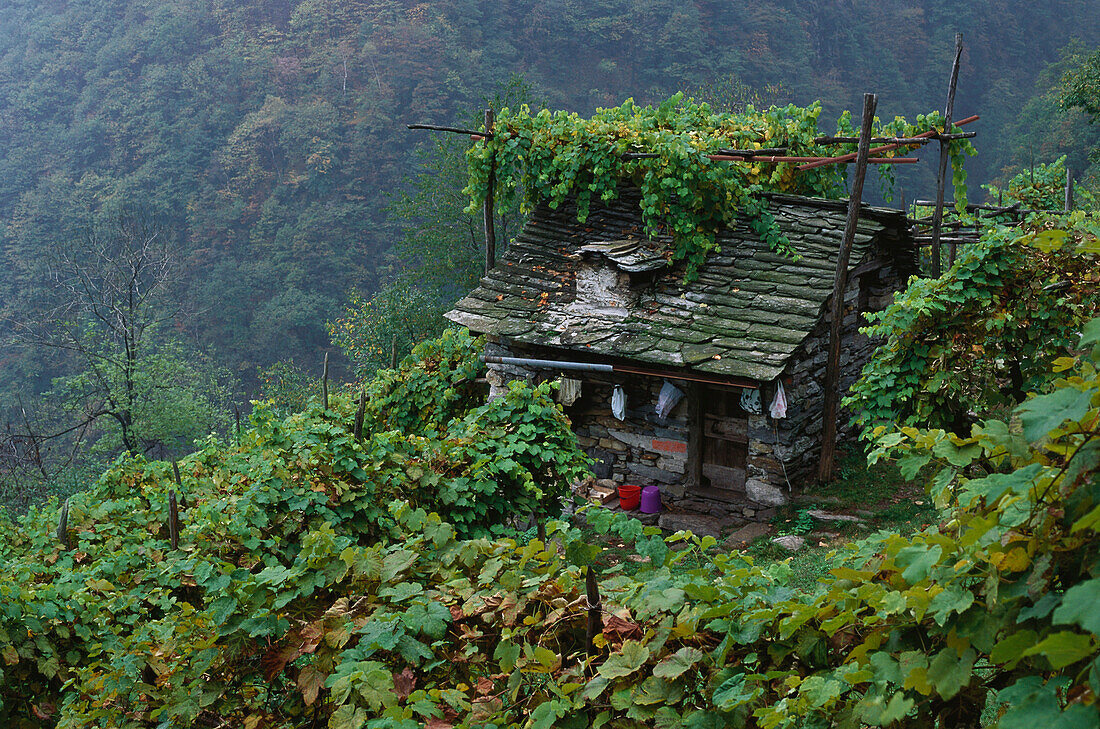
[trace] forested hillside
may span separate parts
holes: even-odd
[[[1073,38],[1093,39],[1100,30],[1100,7],[1088,0],[1058,0],[1052,3],[958,2],[669,2],[370,2],[356,1],[98,0],[80,3],[6,1],[0,4],[0,303],[6,315],[24,316],[56,304],[49,280],[51,247],[76,238],[89,223],[124,205],[158,217],[178,248],[180,313],[174,329],[217,350],[216,358],[251,382],[256,368],[287,357],[315,367],[328,340],[323,324],[338,315],[350,289],[373,292],[401,222],[386,207],[422,162],[413,149],[426,138],[404,130],[408,121],[448,123],[465,119],[517,73],[547,105],[585,112],[632,97],[648,103],[681,89],[721,102],[738,83],[765,90],[767,99],[804,103],[821,98],[829,120],[868,90],[879,92],[882,114],[913,114],[941,106],[955,30],[967,31],[957,109],[982,114],[980,156],[969,163],[971,180],[987,181],[1007,165],[1029,161],[1038,145],[1014,148],[1025,131],[1016,115],[1030,100],[1035,116],[1047,113],[1035,81]],[[0,358],[6,381],[44,389],[59,362],[40,350],[3,348]],[[1044,153],[1060,153],[1057,134]]]
[[[698,728],[1100,729],[1100,5],[1094,0],[1025,2],[566,0],[408,3],[385,0],[0,0],[0,728],[246,729]],[[979,137],[939,136],[955,180],[1008,206],[948,210],[950,266],[894,285],[870,256],[855,264],[849,289],[838,259],[833,329],[862,315],[878,345],[843,403],[862,439],[834,481],[809,487],[787,466],[806,440],[780,438],[787,397],[778,386],[767,418],[737,417],[739,466],[747,494],[750,448],[781,468],[790,499],[756,503],[723,523],[670,498],[648,527],[615,502],[588,503],[597,449],[635,435],[584,436],[554,381],[494,381],[490,343],[462,328],[439,332],[443,310],[479,277],[482,203],[493,189],[502,246],[522,221],[519,192],[575,207],[578,220],[629,185],[653,243],[644,273],[681,264],[684,286],[706,281],[721,232],[745,224],[781,256],[831,241],[816,223],[787,238],[769,207],[772,192],[845,197],[843,165],[797,171],[787,162],[825,153],[822,132],[853,133],[851,110],[865,91],[878,92],[879,121],[864,115],[856,179],[866,170],[867,137],[936,135],[957,30],[966,40],[955,118],[980,113]],[[697,378],[689,368],[684,436],[684,452],[684,481],[701,494],[709,397],[732,410],[734,377]],[[762,289],[794,296],[778,258],[754,258],[742,299],[715,299],[711,343],[739,322],[718,309],[822,320],[760,305]],[[902,187],[910,200],[932,192],[931,163],[872,176],[874,201]],[[486,104],[497,110],[493,135],[434,137],[406,123],[479,125]],[[901,215],[881,236],[901,271]],[[806,365],[864,355],[816,345]],[[682,437],[655,407],[653,439]],[[821,391],[790,389],[795,408]],[[719,525],[700,539],[682,525]],[[665,326],[655,304],[643,325]]]

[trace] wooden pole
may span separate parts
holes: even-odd
[[[186,508],[186,498],[182,488],[182,481],[177,461],[172,461],[172,468],[174,481],[179,492],[179,506],[182,508]]]
[[[72,549],[71,545],[69,541],[68,528],[69,498],[64,501],[60,511],[58,527],[56,533],[57,538],[65,549]]]
[[[323,409],[327,411],[329,407],[328,381],[329,377],[329,357],[327,351],[324,356],[322,379],[322,389]]]
[[[1065,201],[1065,212],[1069,212],[1072,210],[1074,203],[1074,197],[1072,181],[1072,176],[1070,168],[1067,165],[1066,172]]]
[[[487,192],[483,209],[483,218],[485,241],[484,256],[485,260],[484,271],[486,276],[495,265],[495,234],[494,211],[495,181],[495,161],[490,160],[490,168]],[[484,124],[486,132],[491,132],[495,119],[495,115],[492,109],[486,109],[484,115]]]
[[[940,156],[937,180],[937,188],[936,207],[934,211],[932,226],[931,275],[937,279],[941,274],[941,246],[940,237],[943,214],[946,180],[946,172],[948,160],[948,143],[940,140]],[[961,33],[956,33],[955,42],[955,54],[950,78],[948,94],[944,115],[944,134],[950,133],[959,68],[963,46]],[[953,247],[951,253],[951,261],[955,260]]]
[[[176,495],[175,491],[169,491],[169,518],[168,523],[171,548],[173,550],[178,549],[179,530],[178,509]]]
[[[366,399],[365,387],[362,387],[360,394],[353,427],[353,436],[356,442],[362,441],[362,431],[365,417]]]
[[[594,638],[602,631],[602,609],[598,583],[591,564],[586,567],[586,591],[587,613],[586,640],[585,646],[586,654],[591,657],[595,652]]]
[[[844,295],[847,285],[849,260],[858,224],[863,187],[866,174],[872,127],[877,101],[876,95],[868,93],[864,95],[862,123],[854,177],[852,183],[845,229],[838,256],[830,308],[831,321],[829,346],[825,377],[821,457],[818,470],[818,480],[825,481],[831,478],[834,467],[837,427],[837,408],[839,397],[839,369],[842,323],[844,315]]]
[[[425,130],[446,132],[457,133],[479,138],[492,137],[492,133],[481,132],[473,130],[462,128],[434,125],[424,124],[408,124],[407,128],[411,130]]]

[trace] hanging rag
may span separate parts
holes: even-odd
[[[787,405],[787,401],[783,385],[781,381],[777,381],[777,385],[775,394],[769,408],[769,413],[773,419],[781,419],[786,417]]]
[[[740,403],[742,409],[751,414],[762,414],[762,405],[759,390],[755,389],[744,389],[741,394]]]
[[[611,404],[613,415],[620,421],[625,419],[626,401],[626,397],[625,393],[620,385],[615,385],[612,396]]]
[[[580,380],[562,377],[560,381],[560,385],[558,393],[558,401],[565,406],[571,406],[581,396],[582,383]]]
[[[672,410],[684,396],[683,392],[667,380],[665,380],[658,397],[658,401],[655,409],[657,417],[664,420]]]

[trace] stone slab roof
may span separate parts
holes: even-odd
[[[625,360],[668,369],[686,369],[724,377],[762,381],[774,379],[823,313],[823,307],[831,293],[837,252],[845,223],[847,202],[771,194],[771,212],[801,257],[798,261],[773,253],[745,223],[719,232],[720,252],[710,254],[694,282],[685,283],[682,266],[629,273],[630,265],[616,268],[616,251],[637,239],[640,251],[653,247],[645,235],[636,194],[626,194],[604,207],[593,207],[585,223],[577,222],[575,206],[567,203],[555,210],[541,203],[498,264],[446,317],[472,331],[527,345],[563,350],[562,357],[588,361]],[[850,262],[852,269],[874,256],[889,257],[903,278],[917,271],[916,251],[906,233],[902,212],[864,206]],[[612,249],[612,255],[592,255],[594,243]]]

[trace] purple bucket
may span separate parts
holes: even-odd
[[[661,510],[661,500],[660,491],[657,486],[647,486],[642,489],[641,498],[640,511],[644,513],[659,513]]]

